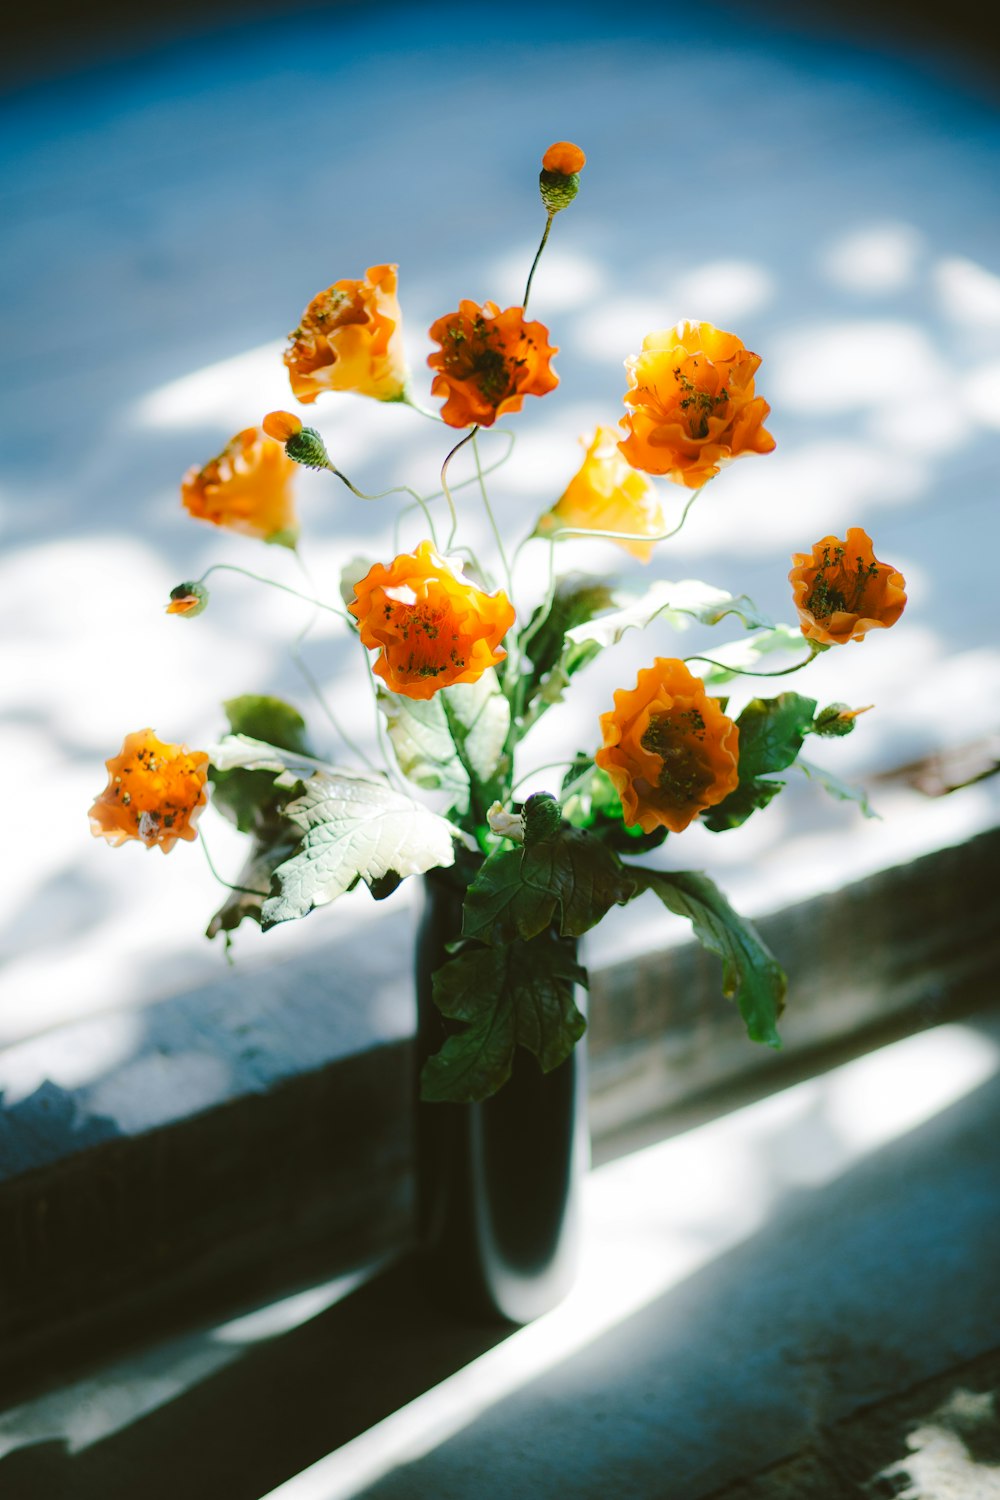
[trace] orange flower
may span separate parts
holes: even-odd
[[[654,538],[664,531],[666,523],[652,482],[629,465],[618,450],[618,434],[612,428],[598,427],[590,439],[580,439],[586,449],[585,459],[555,507],[540,518],[535,533],[543,536],[564,527],[576,530],[631,532]],[[646,563],[651,559],[654,542],[617,540],[617,545]]]
[[[697,815],[720,802],[738,787],[738,728],[722,711],[717,700],[707,695],[702,681],[691,674],[681,660],[658,658],[651,668],[640,670],[635,690],[619,690],[614,693],[615,710],[601,715],[604,745],[595,755],[595,763],[607,772],[621,799],[627,826],[638,824],[646,834],[663,825],[676,834],[686,829]]]
[[[556,142],[546,150],[542,160],[543,167],[546,171],[567,175],[579,173],[586,163],[586,157],[582,149],[570,142]]]
[[[167,854],[179,838],[190,842],[198,836],[194,825],[206,803],[205,787],[209,758],[206,753],[163,742],[149,728],[126,735],[120,754],[106,761],[109,779],[106,789],[98,796],[89,811],[92,835],[105,838],[115,848],[131,838],[151,848],[156,844]]]
[[[641,353],[626,360],[630,388],[623,400],[631,409],[621,421],[627,435],[619,446],[633,467],[665,476],[694,490],[716,475],[721,466],[746,453],[767,453],[775,447],[774,438],[761,426],[771,407],[754,393],[754,375],[761,362],[759,356],[746,350],[740,339],[707,323],[681,322],[675,329],[646,335]]]
[[[489,300],[481,306],[463,299],[457,312],[438,319],[429,331],[431,339],[440,344],[442,349],[428,357],[428,365],[437,372],[431,386],[432,394],[448,397],[440,415],[451,427],[488,426],[505,413],[520,411],[525,395],[542,396],[555,388],[559,379],[549,366],[550,357],[559,351],[548,343],[549,332],[540,322],[526,322],[523,307],[511,307],[502,312]]]
[[[292,335],[284,357],[294,395],[303,403],[313,403],[322,391],[350,391],[388,402],[403,398],[408,376],[402,337],[402,317],[397,294],[397,264],[370,266],[363,280],[341,279],[312,299]]]
[[[825,645],[844,644],[851,640],[862,640],[868,629],[889,627],[897,621],[906,605],[905,581],[898,571],[874,558],[872,541],[862,528],[849,528],[844,542],[831,535],[814,544],[811,554],[794,554],[790,580],[803,636]]]
[[[270,543],[294,548],[298,535],[298,525],[294,507],[292,479],[296,466],[279,445],[267,439],[259,428],[250,427],[235,435],[218,456],[202,467],[194,466],[184,475],[181,487],[182,502],[189,513],[195,517]]]
[[[377,563],[355,587],[355,600],[347,607],[359,622],[361,642],[369,649],[382,648],[373,669],[393,691],[411,699],[428,699],[443,687],[474,682],[507,655],[498,645],[514,621],[515,611],[504,593],[488,594],[463,579],[435,550],[430,542],[423,541],[412,554],[401,554],[387,567]]]

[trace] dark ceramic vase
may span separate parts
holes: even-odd
[[[563,1064],[545,1075],[533,1055],[518,1048],[511,1078],[495,1096],[474,1105],[417,1102],[417,1168],[419,1253],[426,1281],[439,1302],[464,1316],[526,1323],[555,1306],[565,1296],[575,1277],[579,1236],[580,1189],[588,1158],[584,1045],[582,1040]],[[417,1050],[419,1066],[443,1044],[447,1025],[432,1000],[432,974],[447,958],[445,945],[458,936],[461,925],[462,889],[433,874],[424,879],[424,904],[415,945],[418,1013]]]

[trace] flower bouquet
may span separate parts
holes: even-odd
[[[548,327],[527,315],[533,277],[556,217],[575,200],[585,159],[579,147],[561,142],[545,152],[539,182],[546,223],[519,307],[465,301],[433,323],[430,396],[444,398],[438,413],[419,403],[405,364],[395,265],[383,264],[322,290],[302,313],[284,356],[293,395],[303,407],[340,390],[413,407],[449,433],[436,493],[403,489],[397,529],[418,527],[415,543],[390,559],[345,560],[339,597],[301,593],[357,639],[359,669],[371,676],[382,764],[371,766],[326,706],[343,744],[331,757],[316,747],[297,708],[270,696],[246,695],[225,703],[230,732],[206,751],[161,741],[149,728],[128,735],[91,810],[93,832],[115,845],[131,840],[168,852],[178,840],[193,840],[207,796],[250,840],[246,863],[207,931],[227,937],[246,918],[267,928],[305,916],[363,883],[382,901],[408,876],[429,874],[440,903],[428,985],[437,1012],[438,1042],[422,1063],[421,1098],[429,1104],[474,1104],[502,1092],[517,1064],[539,1078],[563,1068],[584,1032],[578,940],[611,911],[649,892],[722,959],[722,990],[737,1003],[751,1040],[776,1047],[786,981],[777,961],[707,876],[645,858],[696,821],[721,834],[769,806],[809,736],[846,736],[864,711],[785,690],[753,698],[732,717],[725,689],[740,678],[784,677],[802,669],[819,653],[895,623],[906,604],[903,580],[858,527],[795,554],[790,578],[797,625],[773,624],[748,599],[691,579],[626,589],[602,577],[557,571],[561,541],[605,537],[649,565],[727,463],[773,450],[766,402],[754,389],[761,360],[734,335],[699,321],[652,333],[626,362],[625,415],[583,438],[584,459],[528,535],[515,542],[497,528],[476,435],[558,388]],[[184,476],[181,499],[193,517],[289,549],[299,545],[293,493],[298,465],[323,471],[365,500],[301,417],[279,410],[237,434],[217,457]],[[682,657],[659,645],[635,680],[595,707],[590,741],[570,746],[549,791],[517,797],[531,770],[531,729],[582,680],[587,663],[630,631],[654,626],[660,643],[694,620],[736,635],[708,654]],[[472,484],[493,530],[497,574],[462,540],[462,489]],[[193,620],[208,606],[207,578],[219,565],[172,590],[167,612]],[[526,601],[517,566],[526,548],[547,549],[547,584],[542,597]],[[449,478],[455,457],[468,448],[475,474],[461,485]],[[791,665],[763,669],[772,652],[791,656]],[[819,779],[837,796],[851,793],[823,772]],[[685,497],[674,520],[667,496]]]

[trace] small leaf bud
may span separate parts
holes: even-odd
[[[551,841],[559,831],[563,822],[560,803],[552,794],[545,792],[532,795],[525,803],[523,816],[525,828],[524,841],[527,846]]]
[[[166,607],[166,613],[188,617],[195,617],[205,610],[209,601],[209,592],[201,582],[192,581],[181,584],[172,589],[169,596],[170,601]]]
[[[811,732],[826,737],[842,737],[851,733],[855,726],[855,720],[861,714],[869,711],[875,705],[869,705],[852,710],[848,705],[838,702],[827,706],[815,716]]]

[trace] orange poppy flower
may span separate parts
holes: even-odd
[[[294,507],[293,482],[296,466],[279,445],[265,438],[262,430],[252,426],[235,435],[218,456],[202,467],[194,466],[185,474],[181,486],[181,501],[192,516],[264,541],[294,548],[298,535],[298,525]]]
[[[114,847],[135,838],[149,848],[158,846],[167,854],[179,838],[190,842],[198,836],[194,825],[207,801],[205,789],[209,759],[207,753],[160,741],[150,728],[126,735],[120,754],[106,761],[109,778],[107,787],[97,798],[89,811],[92,835],[105,838]]]
[[[667,477],[694,490],[716,475],[721,466],[744,454],[771,452],[776,442],[762,425],[771,408],[754,393],[754,376],[761,362],[759,356],[746,350],[740,339],[707,323],[681,322],[675,329],[647,334],[640,354],[625,361],[630,388],[623,399],[629,409],[621,424],[628,434],[619,446],[630,464],[639,469]]]
[[[355,587],[355,600],[347,607],[359,622],[361,642],[370,649],[382,648],[373,668],[392,691],[412,699],[428,699],[443,687],[477,681],[489,667],[497,665],[507,655],[499,644],[514,621],[515,611],[504,593],[488,594],[464,580],[426,540],[412,554],[400,554],[388,567],[377,563]]]
[[[535,533],[544,536],[563,527],[575,530],[616,531],[656,537],[665,530],[665,522],[656,492],[650,480],[629,465],[618,449],[618,433],[613,429],[599,426],[590,439],[580,439],[586,449],[585,459],[555,507],[540,518]],[[651,559],[654,541],[612,539],[616,544],[645,563]]]
[[[570,175],[579,173],[586,163],[586,157],[582,149],[573,143],[564,141],[555,143],[546,150],[542,160],[543,169],[548,172]]]
[[[720,802],[738,787],[738,726],[723,713],[717,700],[707,695],[703,684],[680,660],[658,658],[651,668],[640,670],[635,689],[614,692],[615,709],[600,716],[604,743],[595,756],[595,763],[607,772],[623,804],[625,823],[649,834],[662,825],[675,833],[685,830],[697,815]]]
[[[322,391],[350,391],[388,402],[403,398],[408,376],[402,337],[402,316],[397,294],[397,264],[370,266],[363,280],[342,279],[313,298],[292,334],[284,357],[294,395],[303,403],[313,403]]]
[[[861,641],[868,629],[889,627],[897,621],[906,605],[905,580],[898,571],[874,558],[872,541],[862,528],[849,528],[844,542],[831,535],[814,544],[811,554],[795,554],[789,576],[803,636],[824,645],[844,644],[851,640]]]
[[[430,337],[442,348],[428,357],[428,365],[437,372],[431,385],[432,394],[448,397],[440,415],[451,427],[490,426],[502,415],[520,410],[525,395],[542,396],[554,389],[559,382],[548,361],[558,350],[548,344],[549,332],[540,322],[526,322],[523,307],[511,307],[502,312],[489,300],[481,306],[463,299],[457,312],[438,319],[429,330]]]

